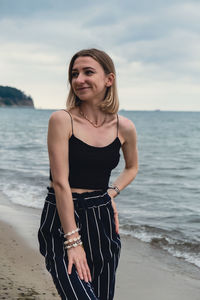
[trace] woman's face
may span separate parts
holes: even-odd
[[[76,96],[81,100],[89,100],[102,101],[105,97],[107,87],[112,85],[112,78],[111,78],[113,74],[106,75],[101,65],[95,60],[91,57],[87,56],[79,57],[75,60],[72,70],[72,83],[71,81],[72,88]]]

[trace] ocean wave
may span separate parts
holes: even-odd
[[[155,247],[165,250],[172,255],[176,257],[181,258],[188,262],[200,267],[200,241],[196,240],[192,240],[188,241],[183,235],[182,233],[177,230],[167,230],[147,225],[128,224],[124,224],[120,226],[120,230],[121,234],[131,236],[150,244]]]
[[[6,182],[1,186],[0,191],[7,196],[7,199],[9,199],[11,203],[12,203],[26,207],[37,208],[41,209],[43,206],[44,200],[46,195],[46,191],[45,184],[41,184],[40,179],[36,178],[34,183],[34,179],[32,179],[32,184],[22,183],[17,183],[12,181],[10,182]],[[45,179],[41,180],[41,181],[45,181],[43,180]],[[39,182],[40,184],[37,183]]]

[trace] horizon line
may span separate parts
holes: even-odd
[[[158,112],[156,113],[163,112],[200,112],[200,110],[170,110],[154,109],[145,110],[141,109],[127,109],[121,108],[123,109],[119,109],[119,113],[120,111],[133,112]],[[0,106],[0,110],[2,108],[15,108],[13,109],[20,108],[32,109],[39,110],[50,110],[54,111],[56,110],[60,110],[63,108],[46,108],[38,107],[22,106]]]
[[[137,109],[119,109],[119,112],[122,111],[143,112],[159,112],[157,113],[162,112],[200,112],[200,110],[170,110],[154,109],[149,110]],[[35,107],[36,110],[59,110],[62,108],[45,108]]]

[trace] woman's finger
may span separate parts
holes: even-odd
[[[83,279],[83,274],[81,266],[79,262],[77,260],[75,263],[75,266],[77,270],[79,276],[82,281]]]
[[[72,260],[69,260],[68,265],[68,274],[71,274],[73,264]]]
[[[82,263],[81,266],[83,277],[83,278],[85,281],[86,282],[90,281],[89,280],[87,273],[87,271],[84,263]]]
[[[85,267],[87,274],[87,276],[90,282],[92,281],[91,275],[89,267],[87,263],[87,261],[85,261],[84,265],[85,263]]]

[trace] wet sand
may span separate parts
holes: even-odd
[[[45,269],[43,257],[38,253],[37,232],[39,224],[41,211],[37,209],[30,209],[9,203],[4,195],[0,194],[0,277],[0,299],[12,300],[16,299],[39,300],[61,299],[58,296],[49,274]],[[122,244],[122,249],[120,262],[117,274],[116,288],[115,293],[115,300],[200,300],[200,269],[180,259],[171,256],[164,251],[132,238],[124,237],[121,236]]]

